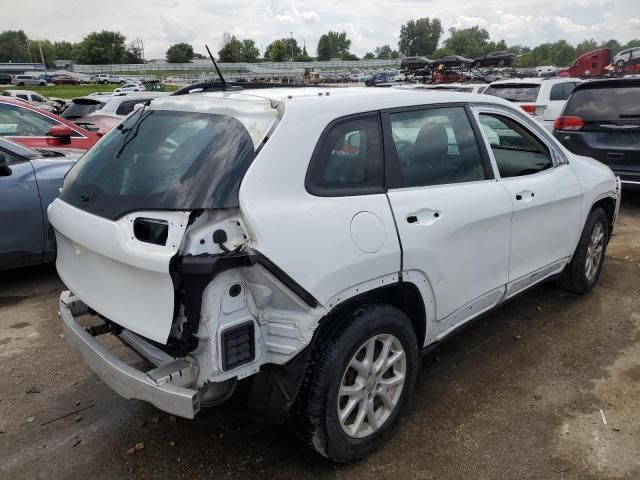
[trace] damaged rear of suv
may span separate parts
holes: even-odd
[[[198,93],[163,97],[134,112],[81,159],[67,175],[61,195],[47,210],[57,241],[57,271],[68,289],[58,302],[66,340],[113,390],[126,398],[144,400],[169,413],[192,419],[202,407],[217,405],[231,398],[240,382],[246,384],[248,412],[266,421],[290,420],[299,436],[316,451],[336,462],[348,462],[373,452],[391,432],[415,384],[421,349],[426,350],[469,321],[539,282],[560,275],[562,287],[586,294],[597,282],[619,205],[619,186],[609,167],[568,153],[537,123],[505,101],[484,95],[450,93],[425,96],[402,90],[338,89],[330,92],[313,88]],[[116,357],[99,338],[111,333],[154,365],[144,371]]]

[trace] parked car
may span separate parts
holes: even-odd
[[[6,96],[23,100],[35,106],[54,113],[59,114],[63,112],[66,107],[66,101],[62,99],[53,97],[45,97],[33,91],[27,90],[10,89],[2,91],[2,96]]]
[[[375,74],[370,78],[365,81],[365,86],[369,87],[391,82],[395,80],[396,74],[392,72],[383,72]]]
[[[33,150],[0,136],[0,232],[0,271],[52,261],[55,255],[55,238],[51,232],[46,214],[46,208],[58,195],[63,183],[63,178],[70,167],[80,156],[82,152],[62,149]]]
[[[34,86],[46,86],[46,82],[43,78],[32,75],[14,75],[11,81],[11,84],[19,86],[25,86],[29,85]]]
[[[133,92],[129,93],[118,93],[106,99],[106,101],[100,109],[92,112],[85,116],[73,119],[75,123],[88,130],[104,134],[121,122],[127,116],[132,112],[136,106],[140,106],[160,96],[167,95],[169,93],[157,92]]]
[[[60,196],[47,210],[57,238],[57,271],[69,290],[62,293],[59,304],[65,339],[110,387],[126,398],[142,399],[174,415],[191,418],[202,408],[227,401],[240,381],[247,386],[248,407],[267,422],[288,418],[304,442],[335,462],[347,462],[365,456],[380,446],[398,419],[413,388],[422,350],[432,347],[471,320],[538,283],[560,275],[560,284],[572,292],[587,293],[597,283],[619,206],[618,182],[608,166],[570,153],[531,117],[501,99],[483,95],[432,92],[429,96],[396,89],[345,88],[336,90],[287,88],[165,96],[132,114],[71,168]],[[156,366],[147,371],[127,365],[94,337],[110,331]],[[478,133],[484,124],[495,132],[491,143]],[[82,328],[91,314],[92,333]]]
[[[9,97],[0,96],[0,135],[31,148],[71,148],[81,150],[88,150],[99,140],[100,136],[94,133],[87,131],[72,123],[54,114]]]
[[[613,57],[612,63],[618,67],[623,68],[630,64],[640,63],[640,46],[635,48],[627,49],[620,52]]]
[[[80,80],[70,75],[56,75],[51,78],[50,84],[51,82],[55,85],[61,85],[65,84],[78,85],[81,83]]]
[[[67,109],[61,115],[64,119],[75,122],[78,119],[82,118],[91,113],[100,110],[111,96],[111,94],[106,95],[100,94],[95,95],[91,93],[89,96],[77,97],[73,99]]]
[[[497,96],[510,101],[517,105],[544,125],[551,131],[555,120],[560,114],[573,89],[583,81],[581,79],[568,77],[558,77],[556,78],[545,78],[511,79],[492,82],[484,92],[485,94]]]
[[[558,69],[557,67],[553,66],[539,66],[535,68],[538,77],[552,77],[556,76]]]
[[[95,79],[96,83],[109,84],[109,83],[116,84],[122,84],[126,83],[124,80],[117,76],[109,74],[96,74]]]
[[[406,72],[420,70],[432,70],[434,62],[426,57],[408,57],[403,59],[402,60],[400,66],[401,70]]]
[[[7,85],[11,84],[12,78],[13,77],[9,74],[4,73],[0,73],[0,85]]]
[[[120,87],[115,89],[114,92],[118,93],[121,92],[141,92],[145,90],[145,86],[140,83],[125,83]]]
[[[569,98],[561,116],[557,118],[554,124],[554,136],[568,149],[576,154],[591,157],[609,166],[621,179],[623,183],[640,185],[640,78],[621,78],[592,81],[578,85]]]
[[[468,66],[472,64],[473,60],[464,57],[459,55],[450,55],[439,59],[433,63],[437,66],[443,65],[446,67],[455,67]]]
[[[516,55],[510,52],[506,51],[498,51],[489,53],[485,56],[479,57],[473,60],[473,64],[476,68],[497,67],[510,67]]]

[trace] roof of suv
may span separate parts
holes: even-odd
[[[613,78],[593,80],[579,84],[575,90],[581,89],[580,90],[592,88],[625,87],[631,87],[640,86],[640,77],[623,77],[621,78]]]
[[[510,84],[551,84],[569,82],[583,82],[583,80],[579,78],[569,77],[532,77],[528,78],[517,78],[498,80],[491,83],[491,85]]]
[[[194,93],[188,95],[168,96],[158,98],[150,105],[149,109],[187,111],[209,113],[219,112],[221,106],[246,114],[254,112],[274,111],[274,104],[284,105],[285,109],[312,108],[315,113],[333,113],[345,115],[377,110],[425,104],[433,104],[459,102],[495,103],[512,107],[509,101],[486,95],[432,90],[428,95],[421,94],[419,90],[385,89],[374,89],[361,87],[331,88],[306,87],[304,88],[279,88],[238,91]],[[211,99],[205,103],[204,99]]]

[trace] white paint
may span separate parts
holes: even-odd
[[[351,221],[351,236],[354,243],[359,249],[366,253],[374,253],[380,250],[384,245],[386,238],[386,232],[384,224],[377,215],[371,212],[365,211],[356,214]]]

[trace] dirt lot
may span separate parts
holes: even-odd
[[[56,313],[56,300],[62,287],[52,267],[29,269],[3,274],[0,280],[0,479],[238,478],[281,479],[319,478],[342,479],[589,479],[640,478],[640,192],[625,193],[618,229],[610,244],[600,284],[586,297],[573,296],[545,284],[478,321],[423,361],[411,407],[387,447],[357,464],[336,467],[302,446],[286,426],[261,428],[244,419],[236,406],[204,412],[193,421],[175,420],[144,403],[125,401],[109,390],[65,345]],[[145,448],[128,455],[126,450],[143,441]]]

